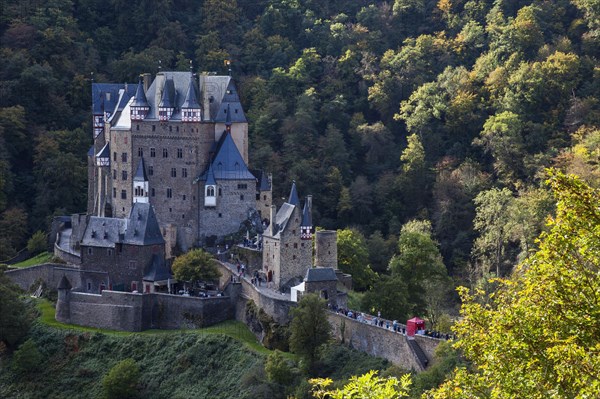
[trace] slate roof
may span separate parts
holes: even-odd
[[[108,158],[110,162],[110,144],[108,141],[104,146],[98,153],[96,156],[96,158]]]
[[[127,100],[135,95],[137,84],[111,83],[92,83],[92,110],[93,114],[102,115],[105,111],[112,115],[115,113],[120,98],[119,91],[124,90],[126,94]]]
[[[296,206],[300,204],[300,203],[296,187],[296,185],[295,181],[293,181],[288,201],[287,200],[288,203]]]
[[[308,226],[312,227],[312,200],[310,196],[307,196],[307,197],[304,204],[302,222],[301,221],[301,226]]]
[[[176,104],[176,94],[175,86],[174,82],[172,78],[167,77],[163,89],[160,103],[159,103],[158,107],[171,108],[175,108]]]
[[[166,264],[164,259],[155,254],[153,254],[150,262],[147,266],[144,273],[143,280],[152,282],[168,280],[169,279],[174,277],[170,272]]]
[[[215,114],[211,110],[211,114],[216,115],[213,119],[217,122],[223,122],[227,123],[236,122],[247,122],[236,87],[232,79],[228,76],[229,80],[227,86],[220,104]]]
[[[190,73],[190,80],[187,92],[184,101],[181,106],[181,108],[192,109],[200,109],[201,107],[198,98],[198,93],[196,87],[196,82],[193,76]]]
[[[93,145],[89,148],[89,149],[87,153],[87,156],[89,156],[93,157],[95,155],[94,152],[95,149]]]
[[[149,203],[133,203],[133,206],[129,218],[112,218],[91,216],[89,220],[80,245],[98,247],[114,248],[116,243],[136,245],[143,245],[164,244],[164,240],[161,233],[153,208]]]
[[[148,203],[138,203],[133,204],[129,218],[129,222],[125,234],[125,243],[136,245],[143,245],[164,244],[165,242],[162,236],[158,222],[152,206]]]
[[[209,168],[207,172],[207,175],[205,185],[216,185],[216,182],[214,177],[214,173],[212,168],[212,164],[213,163],[209,164]]]
[[[133,102],[132,101],[131,106],[136,107],[149,107],[149,106],[145,93],[143,84],[142,79],[140,79],[136,90]]]
[[[337,281],[337,277],[333,268],[315,267],[317,268],[308,268],[304,281],[307,282],[314,282],[333,281]]]
[[[133,179],[133,181],[139,181],[143,182],[144,181],[148,181],[148,178],[146,173],[145,166],[144,158],[142,157],[141,157],[137,167],[137,169]]]
[[[57,289],[63,289],[70,290],[72,287],[71,283],[69,281],[66,276],[64,273],[57,287]]]
[[[271,189],[271,185],[268,178],[268,174],[263,171],[263,170],[252,169],[250,170],[253,175],[257,177],[257,189],[260,191],[268,191]]]
[[[208,179],[208,175],[211,168],[216,181],[221,180],[256,180],[256,178],[249,170],[231,136],[228,132],[224,132],[217,148],[217,152],[211,164],[207,169],[196,181],[200,180],[205,181]]]
[[[285,230],[287,226],[289,220],[293,213],[295,206],[288,203],[284,203],[276,214],[275,223],[273,226],[273,237],[279,237],[281,232]]]

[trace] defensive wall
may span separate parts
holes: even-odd
[[[63,322],[92,327],[126,331],[140,331],[148,329],[166,329],[197,328],[209,326],[233,318],[234,314],[234,309],[231,298],[227,296],[203,298],[164,294],[149,294],[131,293],[105,290],[100,294],[91,294],[71,291],[66,295],[68,300],[59,300],[57,307],[57,319]]]
[[[6,271],[6,275],[16,284],[24,290],[28,290],[34,282],[35,282],[39,279],[43,280],[49,288],[54,289],[57,287],[63,275],[67,276],[73,287],[77,287],[81,285],[80,269],[78,267],[74,266],[50,263],[46,263],[25,268],[14,269]]]
[[[384,358],[397,365],[407,370],[423,371],[424,367],[418,359],[416,355],[409,345],[408,339],[405,335],[389,329],[362,322],[352,318],[336,313],[328,312],[328,319],[332,329],[332,334],[335,339],[355,349],[372,355]],[[433,358],[435,348],[439,344],[439,340],[432,339],[428,337],[415,336],[417,342],[425,354],[430,363]]]

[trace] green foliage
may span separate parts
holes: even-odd
[[[433,398],[458,398],[511,397],[546,398],[550,396],[563,397],[594,397],[600,389],[599,325],[597,315],[600,310],[598,306],[599,281],[597,277],[600,255],[598,237],[600,218],[597,201],[599,193],[574,176],[551,171],[549,183],[557,201],[556,217],[549,221],[549,231],[541,235],[539,250],[518,266],[510,278],[498,281],[499,287],[494,296],[486,297],[482,291],[469,292],[466,288],[461,290],[463,318],[457,323],[456,330],[461,338],[456,344],[472,364],[471,368],[458,368],[452,378],[427,396]]]
[[[31,325],[32,317],[30,310],[20,297],[21,290],[4,274],[5,268],[0,268],[0,342],[3,342],[10,347],[16,346],[21,339],[26,336]]]
[[[12,369],[19,374],[25,374],[34,372],[40,370],[43,357],[33,340],[29,339],[20,346],[18,350],[14,352],[13,357]]]
[[[43,231],[39,230],[31,236],[27,243],[27,249],[32,255],[36,255],[42,252],[46,251],[47,247],[48,247],[46,234]]]
[[[343,272],[351,274],[353,278],[353,284],[355,289],[361,291],[371,287],[376,278],[376,274],[371,269],[369,265],[369,256],[365,240],[361,233],[356,230],[350,229],[337,230],[338,262],[338,266]]]
[[[282,385],[287,386],[291,384],[295,378],[294,372],[290,363],[282,354],[280,351],[276,350],[267,357],[265,365],[265,370],[267,378],[270,381]]]
[[[316,398],[323,399],[329,398],[334,399],[395,399],[408,396],[408,392],[411,382],[410,375],[406,374],[399,380],[394,377],[383,378],[378,376],[376,371],[370,371],[361,376],[353,376],[347,385],[340,389],[328,390],[327,387],[333,382],[329,379],[314,379],[309,381],[313,386],[313,394]]]
[[[137,397],[138,385],[140,377],[140,370],[134,359],[128,358],[121,361],[111,368],[109,372],[104,377],[102,381],[105,397],[108,399],[132,398]]]
[[[290,347],[291,351],[303,357],[307,363],[308,371],[312,372],[318,356],[319,347],[327,342],[330,338],[330,326],[325,311],[325,301],[321,299],[315,294],[308,294],[301,299],[297,307],[291,310],[292,318],[290,326]]]
[[[216,264],[214,263],[215,261],[210,254],[200,249],[194,249],[184,254],[179,256],[173,261],[172,269],[175,276],[178,280],[192,282],[200,280],[213,280],[218,279],[221,275]]]

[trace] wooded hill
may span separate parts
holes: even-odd
[[[439,0],[350,1],[278,0],[154,0],[134,1],[50,0],[46,1],[0,0],[0,260],[11,257],[34,231],[47,228],[51,215],[85,211],[86,154],[91,143],[90,78],[97,82],[136,82],[139,74],[163,69],[188,70],[192,59],[195,71],[227,72],[223,60],[230,60],[250,125],[250,164],[274,172],[275,199],[285,196],[293,178],[302,194],[314,194],[315,224],[327,228],[356,227],[363,240],[372,270],[385,275],[402,226],[414,219],[438,244],[446,270],[463,281],[474,281],[491,271],[504,276],[532,247],[553,202],[542,183],[546,167],[553,165],[579,174],[598,187],[600,66],[600,10],[595,1]]]

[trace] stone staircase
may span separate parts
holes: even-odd
[[[409,337],[406,337],[406,338],[408,345],[412,352],[415,356],[422,367],[423,370],[427,368],[429,362],[427,357],[422,349],[418,343],[413,339],[409,339]]]

